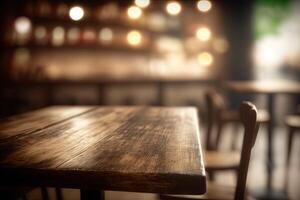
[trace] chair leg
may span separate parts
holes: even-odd
[[[224,124],[222,123],[224,122],[218,121],[217,126],[217,134],[216,132],[217,136],[216,134],[215,146],[216,150],[219,146],[220,140],[223,129]]]
[[[61,188],[55,188],[56,198],[58,200],[62,200],[63,199],[62,196],[62,192]]]
[[[208,171],[208,177],[209,181],[215,181],[215,172],[214,171],[210,171],[209,173]]]
[[[291,152],[292,148],[292,144],[294,133],[294,129],[292,128],[290,128],[288,134],[287,149],[286,162],[286,166],[289,167]]]
[[[41,191],[42,199],[45,200],[49,200],[48,192],[46,187],[41,187]]]

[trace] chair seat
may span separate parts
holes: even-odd
[[[240,153],[238,152],[231,152],[213,151],[205,151],[204,154],[204,159],[205,167],[207,171],[220,170],[235,170],[238,168],[240,161]]]
[[[221,112],[221,118],[223,121],[230,122],[239,122],[240,120],[239,116],[239,112],[237,111],[226,110]],[[260,123],[266,123],[270,121],[270,116],[268,112],[269,111],[263,110],[258,110],[257,121]]]
[[[259,109],[257,115],[257,122],[262,123],[266,123],[270,121],[270,115],[268,111],[261,109]]]
[[[207,192],[203,195],[160,195],[160,199],[165,200],[184,200],[193,199],[212,200],[233,200],[234,198],[235,191],[235,187],[223,185],[215,184],[217,183],[208,182],[207,185]],[[253,200],[252,199],[249,195],[246,195],[245,199],[249,200]]]
[[[221,117],[222,122],[223,121],[230,122],[239,122],[240,120],[239,116],[239,112],[235,111],[227,110],[225,110],[220,113]]]
[[[286,117],[285,122],[287,126],[292,128],[299,129],[300,129],[300,115],[290,115]]]

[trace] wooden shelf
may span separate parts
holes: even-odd
[[[15,50],[19,48],[25,48],[29,49],[33,51],[40,50],[76,50],[74,51],[83,50],[91,50],[104,51],[117,52],[115,51],[126,53],[144,54],[148,54],[152,51],[150,47],[143,47],[137,48],[122,46],[115,46],[96,44],[77,44],[71,45],[67,44],[59,46],[55,46],[47,44],[46,45],[32,44],[28,44],[24,45],[6,45],[5,48],[6,50],[11,51]]]
[[[98,20],[94,18],[83,20],[77,21],[73,21],[67,18],[61,18],[39,17],[30,17],[31,21],[32,19],[33,24],[40,25],[52,26],[56,26],[60,25],[66,28],[70,28],[75,26],[84,27],[100,28],[104,27],[108,27],[122,29],[129,30],[133,29],[146,32],[150,34],[151,35],[163,35],[180,36],[181,32],[180,30],[175,29],[171,29],[163,31],[156,31],[150,28],[145,25],[137,23],[129,23],[121,19],[115,20],[108,20],[104,21],[102,20]]]
[[[126,77],[117,79],[115,78],[99,77],[98,79],[84,80],[76,80],[62,79],[54,80],[50,79],[38,80],[4,80],[0,81],[3,86],[49,86],[70,85],[97,85],[106,84],[104,85],[111,84],[153,84],[180,84],[178,85],[185,84],[213,84],[217,82],[217,78],[196,78],[186,77],[174,78],[152,77],[136,77]]]

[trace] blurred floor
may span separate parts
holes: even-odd
[[[253,152],[248,175],[248,187],[250,191],[255,191],[256,189],[260,189],[264,187],[266,181],[265,170],[266,133],[265,129],[262,125],[258,136],[256,145]],[[284,181],[285,174],[286,142],[286,131],[284,127],[278,127],[275,132],[275,141],[274,146],[276,166],[274,172],[274,187],[279,190],[283,190],[285,186]],[[299,136],[295,138],[293,146],[291,162],[289,171],[288,194],[291,200],[296,200],[300,199],[300,192],[299,188],[300,182],[300,158],[299,154],[300,150],[300,141]],[[140,199],[147,200],[153,200],[157,199],[155,194],[132,193],[126,192],[115,192],[107,191],[105,194],[107,200],[136,200]],[[224,184],[235,184],[235,175],[232,173],[223,173],[221,174],[217,174],[217,181]],[[79,190],[67,189],[63,189],[63,200],[79,200]],[[229,149],[231,144],[232,135],[230,131],[231,127],[228,127],[222,139],[222,149]],[[27,196],[29,200],[37,200],[41,199],[40,195],[40,191],[37,189],[28,194]],[[55,200],[55,196],[54,189],[49,188],[49,192],[50,200]],[[239,137],[239,141],[243,138]]]

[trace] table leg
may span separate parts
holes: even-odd
[[[56,186],[55,190],[56,196],[56,200],[62,200],[63,199],[62,196],[62,192],[61,188],[57,188]]]
[[[159,82],[157,85],[157,102],[159,106],[163,106],[164,104],[164,87],[162,82]]]
[[[267,138],[267,188],[269,191],[272,187],[273,175],[274,162],[273,153],[273,137],[274,119],[274,96],[273,94],[269,94],[268,97],[268,111],[270,115],[270,121],[268,125]]]
[[[41,187],[41,191],[42,199],[45,200],[49,200],[48,192],[46,187]]]
[[[103,84],[100,83],[98,86],[98,105],[104,105],[105,103],[105,86],[107,85]]]
[[[80,192],[80,199],[83,200],[103,200],[105,199],[104,195],[104,191],[96,190],[87,190],[81,189]]]
[[[267,128],[268,129],[267,134],[267,159],[266,163],[267,169],[267,188],[260,191],[256,191],[252,194],[257,198],[255,199],[264,200],[288,200],[287,196],[285,192],[277,191],[273,190],[272,186],[273,178],[274,159],[273,152],[273,145],[274,135],[273,131],[275,122],[274,116],[275,104],[275,94],[268,94],[268,111],[270,115],[270,121]]]

